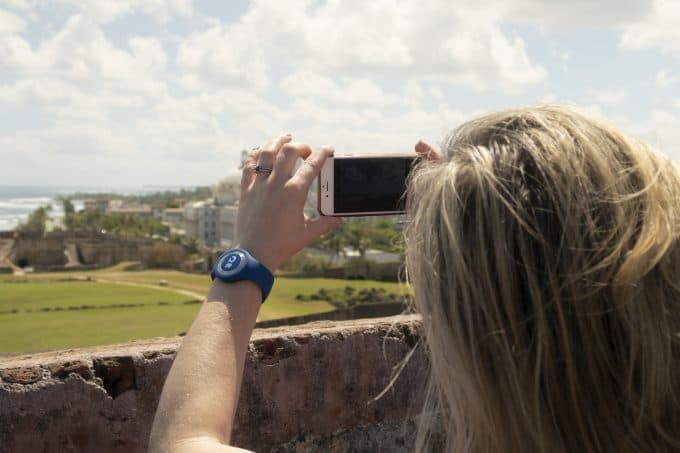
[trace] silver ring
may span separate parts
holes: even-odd
[[[256,174],[263,174],[268,176],[268,175],[272,173],[273,169],[272,167],[265,167],[258,164],[253,169]]]

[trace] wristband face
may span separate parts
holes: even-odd
[[[222,254],[217,263],[218,273],[220,278],[228,278],[236,275],[246,266],[247,258],[243,252],[239,250],[232,250]]]
[[[236,248],[224,252],[214,264],[211,274],[213,280],[216,278],[226,283],[246,280],[254,282],[260,287],[262,294],[262,303],[266,299],[273,285],[274,277],[272,273],[263,265],[252,256],[246,249]]]

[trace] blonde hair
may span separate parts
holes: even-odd
[[[422,314],[424,334],[431,362],[431,379],[417,442],[417,451],[426,449],[435,418],[444,425],[447,451],[540,452],[659,452],[680,450],[680,175],[675,164],[642,142],[631,140],[606,123],[566,107],[542,106],[491,114],[462,125],[444,142],[444,162],[421,164],[411,178],[407,192],[406,268],[415,293],[416,309]]]

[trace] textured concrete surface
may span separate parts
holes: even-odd
[[[413,418],[420,410],[428,364],[422,347],[417,347],[419,318],[411,315],[364,320],[310,323],[305,325],[255,330],[250,347],[233,436],[235,445],[259,451],[411,451],[415,432]],[[95,348],[44,353],[3,359],[0,363],[0,452],[146,452],[149,432],[162,387],[181,339],[173,338]],[[411,358],[392,387],[382,398],[375,400],[391,379],[395,365],[412,352]]]

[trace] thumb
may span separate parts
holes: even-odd
[[[321,216],[312,220],[308,220],[306,226],[306,242],[308,243],[314,240],[320,236],[340,226],[344,221],[342,217],[325,216]]]

